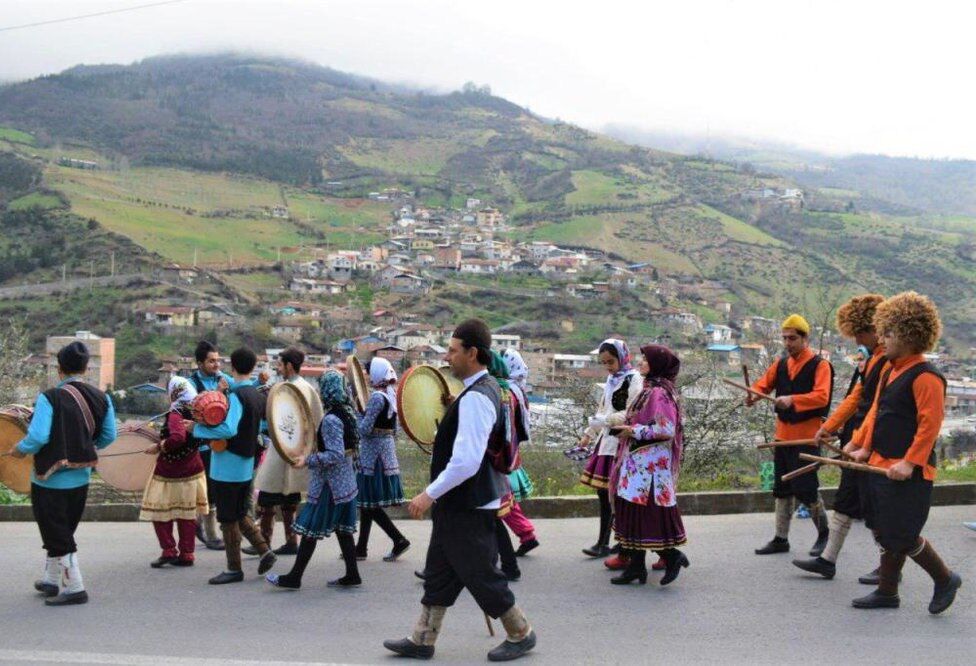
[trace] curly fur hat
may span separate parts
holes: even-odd
[[[885,300],[883,296],[878,294],[864,294],[853,297],[838,309],[836,319],[838,329],[842,335],[851,338],[860,333],[868,333],[874,331],[874,325],[873,321],[876,307]]]
[[[896,295],[884,301],[875,308],[874,325],[879,334],[890,333],[905,343],[918,354],[933,349],[941,334],[942,326],[937,308],[930,298],[909,290]]]

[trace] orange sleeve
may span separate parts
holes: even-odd
[[[871,407],[862,424],[854,433],[852,437],[852,443],[871,452],[872,448],[872,436],[873,430],[876,420],[878,401],[881,391],[879,387]]]
[[[814,389],[808,393],[793,395],[793,405],[796,411],[800,412],[822,408],[828,406],[830,402],[831,370],[830,364],[825,361],[818,364],[815,376]]]
[[[778,364],[783,361],[781,359],[777,359],[774,363],[769,366],[763,376],[751,386],[754,390],[764,394],[770,394],[775,387]]]
[[[829,416],[822,426],[828,432],[834,433],[841,429],[848,420],[856,413],[857,407],[863,393],[863,382],[857,382],[850,394],[845,398]]]
[[[944,383],[936,376],[928,371],[916,378],[913,384],[913,392],[917,407],[917,419],[918,427],[914,438],[904,458],[915,465],[925,467],[933,450],[941,428],[944,416]]]

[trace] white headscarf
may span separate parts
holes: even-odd
[[[624,382],[628,376],[632,376],[630,381],[634,381],[633,375],[639,376],[639,372],[631,365],[631,357],[629,349],[623,340],[612,338],[608,338],[601,343],[601,347],[606,344],[612,345],[616,351],[616,356],[619,362],[619,368],[617,372],[609,374],[604,386],[604,404],[609,407],[612,403],[612,395]]]
[[[503,357],[509,373],[509,381],[519,386],[524,394],[527,389],[527,379],[529,372],[529,368],[520,354],[517,350],[510,348],[505,350]]]
[[[193,384],[185,377],[175,375],[169,379],[167,390],[171,403],[171,410],[179,411],[185,407],[189,407],[197,396],[197,392]]]
[[[370,382],[372,387],[379,392],[383,393],[387,398],[388,407],[387,414],[387,418],[394,418],[397,412],[396,403],[396,393],[395,386],[397,379],[397,374],[388,360],[380,357],[375,357],[370,361],[369,376]]]

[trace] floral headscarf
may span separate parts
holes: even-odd
[[[617,391],[628,375],[636,374],[631,361],[631,357],[628,346],[623,340],[610,338],[603,341],[600,346],[609,345],[613,346],[616,351],[616,355],[619,362],[619,368],[616,373],[609,374],[604,386],[604,404],[609,405],[611,402],[613,393]]]
[[[358,446],[359,440],[356,417],[345,384],[345,380],[342,374],[333,369],[324,373],[319,379],[319,389],[325,411],[335,415],[343,422],[344,447],[347,451],[354,451]]]
[[[517,350],[509,348],[504,352],[503,357],[509,373],[509,380],[519,386],[524,392],[527,388],[527,380],[529,372],[529,368],[520,354]]]
[[[185,377],[173,375],[168,382],[167,390],[171,404],[171,410],[178,411],[189,408],[193,401],[197,396],[197,392],[193,384]]]
[[[369,380],[372,387],[386,396],[388,405],[387,414],[387,418],[394,418],[397,412],[397,403],[395,385],[398,378],[395,370],[387,359],[380,357],[375,357],[369,363]]]

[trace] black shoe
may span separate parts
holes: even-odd
[[[488,652],[487,657],[489,661],[509,661],[519,658],[523,656],[535,647],[536,643],[536,635],[533,629],[526,638],[516,643],[507,640],[503,641],[500,645]]]
[[[619,542],[614,544],[614,546],[610,547],[608,551],[609,556],[610,555],[615,555],[620,553],[621,551],[621,546]]]
[[[155,560],[150,563],[151,567],[156,569],[164,567],[166,565],[175,565],[178,559],[177,557],[173,556],[161,556]]]
[[[212,541],[205,541],[205,546],[208,550],[221,551],[225,550],[225,545],[222,539],[216,539]]]
[[[414,570],[414,575],[418,578],[422,580],[426,580],[426,575],[425,571]]]
[[[298,590],[301,586],[301,581],[292,578],[287,574],[283,575],[269,574],[266,577],[267,582],[278,588],[293,590]]]
[[[667,585],[674,581],[679,575],[681,568],[686,568],[690,566],[690,562],[687,557],[680,551],[675,549],[674,554],[670,556],[666,563],[665,573],[660,582],[661,587]]]
[[[382,645],[387,649],[401,656],[417,659],[428,660],[432,658],[434,654],[434,646],[418,645],[407,638],[397,640],[385,640]]]
[[[521,544],[514,554],[518,557],[523,557],[536,548],[541,544],[535,539],[530,540]]]
[[[852,601],[853,607],[861,609],[892,608],[898,608],[900,604],[900,599],[898,595],[884,595],[880,594],[876,591],[874,591],[863,597],[857,598]]]
[[[41,580],[34,581],[34,589],[42,594],[43,597],[54,597],[58,595],[59,591],[59,586],[55,584],[46,582]]]
[[[398,557],[408,550],[410,548],[411,544],[409,540],[405,539],[394,545],[390,553],[383,557],[383,561],[388,562],[396,561]]]
[[[829,530],[826,530],[819,534],[815,544],[810,548],[809,555],[812,557],[819,557],[823,552],[826,547],[829,537]]]
[[[599,544],[595,544],[591,547],[582,549],[582,552],[586,555],[592,558],[600,558],[609,556],[611,554],[611,550],[607,545]]]
[[[186,560],[177,558],[172,564],[173,566],[182,567],[190,567],[194,566],[194,560]]]
[[[339,587],[343,588],[358,587],[362,585],[362,579],[358,576],[351,576],[347,575],[340,578],[328,581],[327,584],[328,587]]]
[[[273,567],[277,559],[276,553],[272,551],[269,551],[262,555],[258,567],[258,574],[263,575]]]
[[[361,550],[357,548],[355,557],[357,561],[363,561],[367,560],[368,556],[368,552],[365,550]],[[345,559],[340,553],[339,558],[340,560]]]
[[[758,555],[763,555],[790,552],[790,546],[788,540],[777,537],[775,538],[762,547],[753,551]]]
[[[870,573],[862,575],[858,578],[858,582],[862,584],[875,586],[879,585],[880,581],[879,568],[877,568]],[[900,584],[902,580],[902,575],[900,572],[898,580]]]
[[[297,555],[298,551],[298,547],[297,544],[290,542],[286,542],[284,545],[273,551],[275,555],[281,556],[282,555]]]
[[[59,606],[84,604],[88,602],[89,598],[87,592],[83,590],[75,593],[62,593],[52,598],[45,598],[45,604],[49,606]]]
[[[960,576],[953,572],[948,580],[944,583],[940,585],[936,584],[933,596],[928,608],[930,614],[938,614],[949,608],[953,602],[955,598],[957,590],[961,587],[962,581]]]
[[[633,570],[629,568],[620,575],[610,579],[611,584],[618,585],[625,585],[637,580],[642,585],[646,584],[647,578],[647,571],[645,567],[643,570]]]
[[[241,553],[245,555],[254,556],[259,555],[259,552],[256,547],[249,545],[241,548]]]
[[[510,582],[515,582],[521,580],[521,571],[517,566],[512,568],[502,568],[502,571],[506,578]]]
[[[836,567],[835,563],[830,562],[818,556],[817,558],[808,560],[802,560],[794,559],[792,562],[793,565],[807,572],[818,574],[827,580],[832,579],[836,573]]]
[[[240,571],[235,572],[223,572],[209,579],[208,583],[212,585],[220,585],[241,582],[244,580],[244,574]]]

